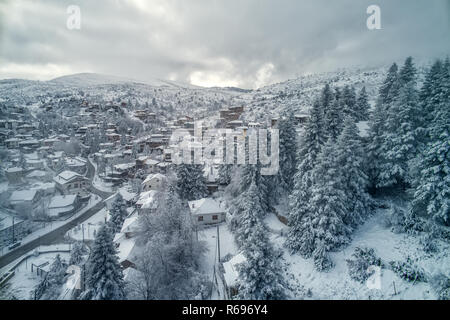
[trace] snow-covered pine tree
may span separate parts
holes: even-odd
[[[109,226],[104,224],[97,233],[89,263],[89,270],[87,278],[87,290],[82,296],[87,299],[92,300],[121,300],[125,298],[124,289],[124,285],[122,269],[119,263],[117,255],[117,250],[114,245],[113,240],[113,233]]]
[[[438,223],[449,225],[450,223],[450,129],[450,102],[448,99],[446,103],[435,112],[435,118],[429,129],[430,140],[423,152],[419,163],[420,173],[416,180],[417,187],[415,192],[413,204],[416,209],[423,206],[431,219]]]
[[[219,166],[219,170],[218,175],[219,173],[219,183],[222,185],[229,185],[231,181],[233,165],[224,163]]]
[[[387,105],[393,101],[394,101],[397,95],[398,89],[398,77],[399,79],[398,71],[398,67],[396,63],[393,63],[389,69],[386,77],[379,91],[379,100],[382,105]]]
[[[293,118],[292,113],[290,113],[280,120],[278,128],[279,128],[279,170],[277,176],[277,182],[282,191],[287,192],[291,192],[293,185],[293,177],[296,171],[297,135]]]
[[[79,265],[83,262],[84,258],[84,257],[87,253],[87,251],[84,246],[83,242],[79,241],[77,241],[72,244],[71,248],[69,264],[72,265]]]
[[[355,117],[356,121],[367,121],[369,118],[369,112],[370,106],[368,101],[368,97],[365,86],[360,91],[357,98],[355,106]]]
[[[356,120],[357,116],[356,103],[357,103],[356,96],[355,88],[348,85],[345,85],[343,90],[341,99],[342,103],[342,113],[346,116],[350,116],[355,118]]]
[[[411,57],[407,57],[402,67],[399,72],[399,78],[400,86],[403,86],[411,82],[416,82],[416,77],[417,71],[415,66],[413,62],[413,58]]]
[[[176,166],[175,172],[176,170],[177,181],[176,188],[179,195],[181,199],[189,201],[201,199],[207,195],[207,191],[206,180],[203,172],[204,166],[199,164],[180,164]]]
[[[238,199],[236,206],[237,210],[233,216],[236,228],[235,237],[237,241],[240,246],[244,245],[249,239],[249,236],[252,231],[252,228],[260,222],[264,214],[263,208],[262,207],[258,188],[256,184],[255,180],[253,180],[250,185],[250,186]]]
[[[318,270],[325,270],[327,266],[331,266],[325,253],[336,249],[341,246],[349,243],[352,229],[344,221],[347,211],[347,203],[346,194],[341,188],[340,182],[342,179],[342,170],[336,160],[335,142],[328,141],[325,145],[317,158],[317,165],[313,170],[313,184],[311,188],[311,195],[307,204],[306,213],[301,220],[298,229],[298,252],[306,258],[314,256],[316,264],[321,266]]]
[[[334,98],[332,90],[329,84],[327,83],[324,87],[321,93],[320,102],[319,104],[321,105],[321,114],[322,118],[326,114],[327,110],[331,105]]]
[[[242,195],[249,189],[252,183],[255,183],[257,190],[257,194],[262,214],[265,215],[269,211],[271,202],[271,193],[270,195],[271,187],[271,176],[265,176],[261,175],[261,166],[258,161],[258,164],[246,164],[241,166],[241,173],[239,177],[240,181],[240,190]]]
[[[365,155],[358,132],[358,129],[353,118],[347,117],[344,122],[344,128],[337,141],[336,148],[336,162],[340,169],[341,174],[335,178],[339,181],[340,188],[344,191],[347,202],[347,209],[344,218],[344,222],[348,225],[354,227],[361,223],[367,217],[369,209],[370,198],[367,192],[368,180],[365,170]]]
[[[269,231],[262,221],[261,212],[259,212],[258,197],[258,191],[254,180],[241,200],[246,203],[243,206],[243,212],[239,215],[238,228],[235,234],[240,247],[246,259],[247,260],[238,267],[239,273],[238,298],[243,299],[254,299],[258,300],[279,299],[285,298],[284,281],[281,265],[278,259],[276,251],[270,242],[268,236]]]
[[[288,223],[290,228],[286,240],[286,245],[293,253],[299,251],[302,245],[302,241],[305,240],[301,233],[303,228],[302,221],[303,216],[308,212],[307,209],[311,194],[311,187],[313,183],[312,175],[312,171],[317,162],[317,158],[323,145],[327,139],[322,120],[322,115],[320,102],[316,100],[310,113],[310,119],[307,124],[300,140],[301,142],[297,158],[298,163],[297,170],[294,176],[294,186],[289,201],[290,209]]]
[[[369,142],[367,146],[367,165],[368,175],[372,190],[375,191],[384,184],[380,176],[385,154],[385,136],[387,133],[387,121],[388,113],[392,103],[396,100],[399,88],[399,82],[398,67],[396,63],[394,63],[389,69],[385,79],[379,90],[379,94],[375,108],[369,119]]]
[[[331,104],[328,108],[325,115],[325,122],[324,124],[326,133],[329,139],[336,140],[342,130],[343,120],[344,114],[348,114],[342,109],[347,107],[341,104],[343,100],[334,99]]]
[[[110,210],[110,214],[111,218],[109,222],[110,222],[112,229],[112,231],[116,233],[120,231],[122,227],[123,223],[126,218],[127,214],[125,201],[120,193],[118,193],[115,200],[113,201],[112,206]]]
[[[380,180],[378,186],[383,187],[397,185],[408,185],[413,181],[410,172],[410,160],[416,157],[418,153],[419,143],[416,131],[420,125],[421,120],[419,106],[418,93],[413,79],[408,78],[409,82],[405,83],[400,90],[399,96],[389,109],[388,116],[383,137],[383,160],[380,166]]]

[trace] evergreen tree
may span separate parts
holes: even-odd
[[[329,138],[335,141],[339,135],[342,129],[342,126],[344,114],[342,109],[340,100],[335,99],[328,108],[326,112],[325,119],[325,129],[327,134]]]
[[[449,225],[450,221],[450,151],[450,125],[449,121],[450,117],[450,103],[448,100],[446,105],[435,113],[435,118],[430,129],[430,141],[426,146],[421,157],[419,165],[420,171],[417,181],[417,186],[414,198],[413,204],[416,209],[424,206],[427,213],[430,218],[439,223],[443,223]]]
[[[412,57],[408,57],[405,61],[403,66],[402,67],[399,72],[399,78],[400,86],[404,86],[409,83],[412,82],[416,83],[416,75],[417,71],[414,65]]]
[[[294,118],[293,120],[292,113],[285,118],[280,120],[279,125],[279,170],[277,176],[277,185],[282,191],[286,192],[291,190],[293,186],[293,177],[295,173],[297,146],[297,142],[296,138],[297,134],[294,123]]]
[[[342,112],[343,112],[345,116],[351,116],[355,118],[356,119],[357,118],[356,105],[357,102],[356,97],[355,88],[347,85],[345,86],[344,87],[343,92],[341,100],[342,100],[343,108]]]
[[[365,86],[360,90],[355,106],[355,120],[358,121],[367,121],[369,117],[369,112],[370,106],[368,102],[368,97]]]
[[[392,63],[394,64],[389,68],[386,78],[383,83],[379,91],[379,96],[381,105],[386,105],[392,102],[396,98],[398,90],[398,77],[399,79],[398,71],[398,67],[396,63]]]
[[[258,224],[261,220],[264,214],[263,208],[262,207],[258,189],[254,180],[253,180],[249,188],[242,195],[239,199],[236,206],[237,210],[233,216],[233,220],[232,222],[236,227],[236,239],[240,246],[244,245],[249,239],[253,227]]]
[[[409,184],[412,180],[410,173],[410,160],[417,156],[419,144],[416,131],[421,121],[419,108],[418,93],[415,87],[414,81],[410,80],[400,90],[399,96],[389,110],[385,130],[383,134],[383,142],[382,149],[384,158],[380,166],[380,180],[378,186],[383,187],[398,184]]]
[[[329,84],[327,83],[324,87],[322,91],[319,104],[320,104],[321,108],[321,117],[323,117],[328,109],[331,105],[334,97],[333,98],[333,93]]]
[[[281,265],[276,255],[277,252],[269,241],[267,228],[261,220],[261,213],[258,208],[258,193],[256,185],[253,180],[243,199],[246,204],[243,211],[239,218],[239,227],[236,233],[238,242],[243,253],[247,260],[238,267],[239,273],[238,298],[245,299],[267,300],[270,299],[281,299],[285,298],[284,287],[284,280]]]
[[[110,210],[111,219],[110,220],[112,231],[116,233],[120,231],[122,227],[123,223],[126,218],[127,214],[125,201],[120,193],[118,193],[115,200],[114,201]]]
[[[229,185],[231,181],[232,171],[233,165],[229,164],[221,164],[219,167],[219,183],[223,185]]]
[[[370,199],[367,193],[368,181],[364,166],[365,164],[365,154],[358,133],[358,129],[352,118],[346,118],[343,130],[337,141],[336,150],[336,162],[340,169],[340,175],[335,177],[345,194],[345,199],[347,200],[346,213],[344,217],[344,221],[346,225],[354,227],[361,223],[367,217],[369,209]]]
[[[118,261],[117,252],[113,242],[113,234],[111,230],[107,225],[103,225],[97,233],[90,259],[89,270],[87,278],[87,284],[88,290],[83,295],[84,298],[95,300],[121,300],[125,298],[124,289],[124,285],[122,269]]]
[[[178,193],[181,199],[190,201],[195,200],[201,199],[207,195],[207,191],[206,180],[203,173],[204,166],[197,164],[180,164],[176,166],[177,183],[176,188]]]
[[[369,122],[370,131],[369,132],[369,142],[367,146],[368,159],[367,160],[368,174],[372,189],[375,190],[380,187],[385,185],[386,181],[381,176],[381,168],[386,161],[384,158],[386,152],[385,137],[388,133],[387,125],[389,110],[393,102],[397,99],[399,88],[399,78],[397,66],[395,62],[390,68],[383,83],[380,88],[377,102],[374,111],[371,115]]]
[[[307,212],[307,208],[311,195],[311,189],[313,182],[312,175],[312,171],[317,162],[317,157],[321,150],[322,146],[326,140],[326,136],[322,120],[320,103],[316,101],[313,106],[311,112],[310,119],[306,125],[305,130],[302,135],[301,142],[297,158],[298,162],[297,171],[294,176],[294,185],[292,195],[291,193],[289,202],[290,208],[290,212],[288,221],[290,228],[287,236],[286,245],[292,252],[297,252],[300,248],[304,239],[301,234],[302,227],[302,218]]]
[[[73,243],[71,247],[71,253],[69,263],[71,265],[79,265],[84,261],[84,257],[87,253],[87,251],[81,241],[76,241],[78,242]]]
[[[337,157],[334,142],[328,141],[317,158],[318,163],[313,172],[313,179],[314,183],[311,189],[311,196],[307,206],[307,212],[302,218],[298,232],[298,252],[305,257],[314,257],[316,266],[320,265],[319,270],[324,270],[331,265],[325,253],[336,249],[341,246],[349,243],[352,228],[345,223],[344,220],[347,214],[347,206],[348,200],[345,193],[342,189],[340,183],[342,175],[342,170],[337,162]]]
[[[257,194],[262,214],[266,214],[270,209],[271,199],[270,188],[272,176],[265,176],[261,175],[261,166],[259,162],[256,164],[246,164],[241,166],[242,171],[240,177],[240,188],[241,194],[244,194],[250,187],[253,182],[257,188]]]

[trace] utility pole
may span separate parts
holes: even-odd
[[[218,262],[220,262],[220,238],[219,225],[217,225],[217,238],[218,254]]]
[[[82,241],[84,244],[84,224],[83,223],[81,224],[82,228]]]
[[[14,245],[15,241],[15,218],[13,215],[12,220],[12,242]]]

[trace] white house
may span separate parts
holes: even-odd
[[[28,207],[26,208],[32,209],[34,208],[38,201],[40,197],[40,192],[37,191],[39,190],[15,190],[11,195],[9,201],[10,201],[10,205],[16,209],[24,205]]]
[[[73,195],[53,196],[48,206],[47,214],[51,217],[58,217],[74,213],[79,207],[79,198],[77,194]]]
[[[168,181],[167,180],[166,176],[160,173],[157,173],[153,174],[149,174],[146,179],[142,182],[142,191],[147,192],[145,191],[156,190],[160,190],[164,182]]]
[[[213,199],[209,198],[204,198],[202,199],[188,202],[191,213],[191,215],[196,223],[199,225],[203,225],[219,223],[225,221],[226,211],[221,207],[220,203]]]
[[[129,238],[127,239],[123,239],[119,242],[118,251],[118,257],[120,265],[125,269],[129,267],[134,267],[136,262],[137,262],[138,256],[140,250],[139,249],[136,245],[134,239]]]
[[[77,173],[82,174],[86,171],[87,165],[87,160],[81,157],[77,157],[71,158],[73,157],[69,157],[65,158],[65,163],[67,167],[69,170]]]
[[[25,172],[22,168],[18,167],[10,167],[12,168],[7,168],[5,171],[5,175],[10,183],[13,184],[21,183]]]
[[[89,180],[83,176],[75,172],[65,170],[52,179],[55,181],[55,187],[63,194],[67,195],[68,194],[80,194],[84,193],[89,186]]]
[[[157,208],[157,204],[156,197],[158,193],[158,191],[154,190],[149,190],[151,191],[142,192],[139,196],[139,198],[137,202],[136,201],[136,206],[138,210],[139,215],[140,214],[144,212],[151,212]]]
[[[139,219],[138,215],[134,215],[125,219],[121,229],[120,233],[123,233],[127,239],[131,238],[135,236],[139,230]]]

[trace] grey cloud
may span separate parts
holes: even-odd
[[[441,0],[429,1],[383,0],[377,1],[382,13],[382,30],[370,31],[366,28],[366,7],[374,2],[367,0],[308,1],[290,0],[222,0],[164,0],[142,1],[121,0],[113,1],[5,1],[0,6],[0,64],[37,65],[53,64],[64,66],[75,72],[87,71],[112,74],[139,79],[175,77],[179,81],[189,82],[195,74],[206,84],[225,84],[230,83],[249,88],[269,82],[279,81],[306,72],[316,72],[351,65],[380,65],[412,55],[418,58],[430,58],[450,53],[449,29],[450,8],[449,1]],[[66,9],[69,4],[80,5],[82,17],[82,30],[66,30]],[[274,65],[269,78],[258,81],[258,73],[269,65]]]

